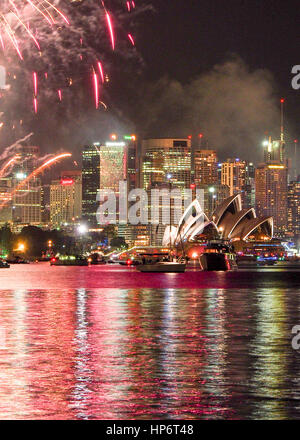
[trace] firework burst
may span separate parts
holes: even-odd
[[[36,114],[40,108],[39,101],[43,98],[54,98],[58,104],[68,97],[70,89],[74,89],[80,82],[90,84],[90,90],[94,93],[93,100],[98,109],[102,89],[109,80],[109,70],[116,57],[131,59],[137,55],[133,33],[135,16],[149,7],[148,1],[144,1],[141,9],[137,8],[135,3],[122,0],[112,0],[105,2],[101,0],[1,0],[0,9],[0,63],[4,65],[8,73],[8,81],[13,89],[20,95],[20,87],[27,87],[23,96],[31,92],[32,109]]]

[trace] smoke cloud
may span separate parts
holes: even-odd
[[[177,81],[166,78],[162,78],[155,84],[145,87],[139,102],[139,120],[136,127],[143,126],[145,137],[172,137],[203,133],[210,147],[218,149],[221,158],[240,155],[247,160],[261,160],[261,143],[266,133],[279,137],[280,119],[278,103],[278,99],[275,95],[276,89],[272,74],[266,70],[257,70],[251,71],[245,63],[239,58],[233,58],[220,65],[216,65],[211,71],[196,78],[189,83],[184,85]]]

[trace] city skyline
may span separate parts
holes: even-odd
[[[95,420],[104,439],[122,436],[141,439],[159,437],[200,439],[205,421],[215,421],[208,427],[237,428],[236,421],[299,420],[300,290],[300,74],[299,45],[300,13],[298,0],[107,0],[0,0],[0,420],[75,420],[77,436],[86,436],[90,420]]]

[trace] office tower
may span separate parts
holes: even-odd
[[[127,154],[126,143],[123,141],[109,141],[99,145],[100,165],[100,189],[109,189],[114,191],[117,196],[119,195],[119,182],[126,180],[127,176]]]
[[[258,216],[273,216],[274,222],[274,232],[279,236],[283,236],[287,233],[288,227],[288,203],[287,199],[288,183],[288,168],[285,156],[284,124],[283,121],[283,109],[284,99],[281,99],[281,117],[280,140],[272,141],[271,137],[263,143],[264,149],[264,163],[259,165],[256,171],[255,177],[256,195],[256,210]]]
[[[41,191],[42,191],[41,195],[42,205],[42,212],[41,214],[42,218],[42,222],[44,226],[49,225],[50,221],[50,189],[51,185],[49,184],[43,184]]]
[[[218,165],[217,154],[215,150],[208,150],[196,149],[193,154],[193,160],[194,182],[197,187],[203,184],[207,184],[209,185],[218,183],[218,172],[217,174]]]
[[[51,224],[55,227],[72,223],[77,222],[80,220],[82,212],[81,208],[82,206],[82,177],[80,171],[66,171],[61,173],[61,179],[52,181],[50,188],[50,218]]]
[[[97,200],[97,194],[99,190],[100,186],[100,165],[99,144],[93,144],[84,147],[82,153],[82,215],[83,219],[87,221],[90,226],[95,226],[97,223],[96,214],[99,204]]]
[[[242,192],[245,185],[246,179],[246,162],[241,160],[237,158],[238,159],[227,159],[227,162],[222,163],[221,170],[221,183],[228,186],[230,191],[230,195],[233,195],[237,193]]]
[[[277,163],[279,164],[261,164],[257,167],[255,176],[256,198],[256,212],[259,217],[265,217],[273,216],[274,222],[274,232],[280,236],[284,235],[287,229],[287,176],[288,172],[287,167],[283,164]]]
[[[243,188],[242,189],[242,203],[244,208],[250,208],[248,209],[255,207],[255,167],[253,163],[252,162],[248,163],[247,161],[246,165],[245,176],[245,184]]]
[[[295,237],[300,238],[300,175],[297,180],[291,182],[288,186],[288,223],[287,230],[288,228],[288,233],[291,237]]]
[[[12,221],[12,203],[11,199],[10,194],[12,190],[12,181],[13,181],[12,177],[2,177],[0,180],[0,204],[4,203],[4,205],[0,210],[0,225],[2,226],[7,223],[11,223]]]
[[[128,192],[132,189],[140,187],[140,167],[138,149],[138,143],[135,135],[129,136],[123,136],[126,141],[127,170]]]
[[[166,183],[167,174],[171,176],[172,186],[179,188],[189,188],[191,181],[191,139],[164,139],[148,139],[142,141],[143,161],[142,169],[143,179],[143,187],[146,189],[162,184]]]
[[[39,147],[35,146],[21,146],[18,151],[18,156],[19,156],[12,182],[13,193],[12,202],[12,219],[13,223],[23,224],[40,225],[42,221],[41,215],[42,209],[42,202],[41,179],[38,177],[34,177],[27,181],[25,179],[38,167]]]
[[[263,145],[264,147],[264,163],[269,164],[273,164],[284,163],[285,155],[285,143],[283,139],[281,140],[273,140],[270,136],[269,139],[264,141]]]
[[[142,180],[143,188],[148,191],[149,213],[155,207],[151,198],[151,189],[180,189],[182,195],[185,188],[189,189],[191,184],[191,140],[180,138],[175,139],[167,138],[161,138],[159,139],[148,139],[142,141],[143,162],[142,165]],[[162,213],[167,207],[163,205],[164,202],[161,197],[157,205],[160,213],[159,225],[149,225],[150,241],[152,245],[161,245],[165,227],[162,223]],[[173,206],[179,201],[171,200],[171,215],[170,224],[176,224],[177,219],[174,218],[174,211]],[[182,204],[182,196],[180,202]]]
[[[42,221],[41,216],[42,207],[41,190],[41,180],[35,177],[23,184],[20,183],[26,178],[19,175],[13,180],[12,214],[13,213],[12,217],[13,223],[25,224],[32,225],[40,225]]]

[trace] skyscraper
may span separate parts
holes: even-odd
[[[242,192],[245,185],[246,179],[246,162],[237,158],[235,159],[227,159],[227,162],[222,163],[221,174],[221,183],[228,186],[230,191],[230,195],[233,195],[237,193]]]
[[[247,162],[246,164],[245,179],[245,184],[242,190],[242,203],[244,208],[249,208],[249,209],[255,206],[255,167],[253,163],[251,162]]]
[[[142,141],[143,161],[142,169],[143,179],[143,187],[147,189],[161,184],[166,183],[166,176],[170,174],[173,187],[182,188],[189,188],[191,181],[191,139],[177,139],[165,138],[163,139],[148,139]]]
[[[289,183],[288,188],[288,227],[287,225],[288,232],[291,237],[295,237],[300,238],[300,175],[297,180]]]
[[[149,211],[151,212],[153,205],[151,198],[151,189],[180,189],[182,194],[185,188],[190,188],[191,182],[191,140],[182,138],[173,139],[171,138],[160,138],[158,139],[148,139],[142,141],[143,162],[142,165],[142,181],[143,187],[148,193]],[[159,225],[149,225],[150,240],[153,245],[161,245],[165,227],[162,223],[161,214],[166,207],[163,206],[164,201],[160,198],[158,207],[160,214]],[[173,214],[173,210],[171,207],[171,217],[170,222],[175,225],[176,221]],[[175,204],[176,200],[171,200],[171,205]],[[181,197],[180,203],[183,203]]]
[[[127,176],[127,152],[126,143],[123,141],[108,141],[99,145],[100,165],[100,189],[109,189],[114,191],[117,196],[119,195],[119,182],[126,180]]]
[[[218,163],[217,154],[215,150],[206,150],[198,149],[194,151],[193,158],[194,184],[195,182],[196,186],[204,184],[212,185],[218,183],[218,172],[217,174]]]
[[[274,222],[274,232],[280,235],[284,235],[287,229],[287,175],[288,171],[286,166],[283,164],[277,163],[279,164],[262,164],[257,167],[255,176],[256,196],[256,211],[258,216],[273,216]]]
[[[282,163],[284,162],[285,154],[285,142],[282,140],[273,140],[270,136],[269,139],[263,142],[264,150],[264,163],[269,164],[275,164]]]
[[[97,194],[100,188],[100,165],[99,144],[93,144],[84,147],[82,153],[82,215],[83,219],[87,221],[91,227],[97,224],[96,214],[99,204],[97,200]]]
[[[12,217],[13,223],[38,225],[41,224],[42,201],[41,194],[41,181],[39,177],[34,177],[27,181],[26,183],[22,184],[22,181],[28,177],[38,165],[39,147],[35,146],[22,146],[18,151],[19,158],[15,173],[14,173],[13,178]]]
[[[80,220],[82,211],[81,209],[82,205],[82,186],[81,171],[68,171],[61,173],[61,179],[52,181],[50,188],[50,219],[52,226],[56,227],[66,223],[69,224]]]

